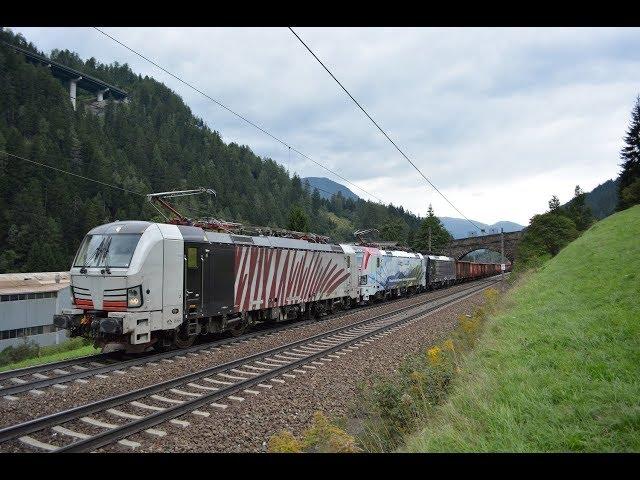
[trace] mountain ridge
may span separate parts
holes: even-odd
[[[343,197],[355,200],[361,198],[348,188],[341,184],[325,177],[306,177],[301,179],[303,182],[307,181],[312,191],[317,188],[321,197],[330,200],[332,195],[342,192]],[[451,217],[438,217],[446,228],[451,234],[456,239],[470,236],[471,230],[469,230],[470,225],[466,219]],[[485,234],[491,233],[492,228],[496,233],[500,233],[500,228],[504,228],[505,233],[523,230],[524,226],[514,222],[503,220],[490,225],[476,220],[471,220],[477,225],[485,230]]]
[[[342,193],[343,197],[351,199],[355,201],[360,197],[354,193],[347,187],[326,177],[304,177],[300,179],[304,182],[308,182],[312,192],[314,188],[317,188],[321,197],[330,201],[331,196],[340,192]]]

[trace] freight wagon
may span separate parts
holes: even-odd
[[[501,271],[501,264],[479,263],[464,261],[456,261],[456,275],[458,282],[462,282],[499,274]]]

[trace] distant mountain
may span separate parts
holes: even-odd
[[[523,230],[524,226],[518,224],[514,222],[506,221],[500,221],[490,225],[474,220],[471,221],[486,232],[482,233],[478,232],[467,220],[458,218],[446,217],[439,217],[444,226],[451,234],[455,239],[468,237],[474,234],[479,235],[495,233],[500,233],[500,229],[503,228],[505,233]]]
[[[317,188],[322,198],[330,199],[332,195],[341,192],[343,197],[350,198],[355,201],[359,198],[358,195],[354,194],[350,189],[339,183],[333,181],[325,177],[306,177],[301,179],[303,183],[308,180],[312,193],[314,188]]]
[[[308,181],[311,189],[318,188],[320,194],[323,198],[330,199],[332,195],[340,191],[345,198],[351,198],[356,201],[359,197],[346,187],[341,184],[324,177],[305,177],[301,181]],[[472,231],[478,232],[464,219],[449,217],[439,217],[445,227],[455,239],[460,238],[468,237]],[[501,221],[492,225],[488,225],[474,220],[475,224],[484,229],[486,234],[493,233],[499,233],[501,227],[507,232],[521,231],[523,226],[513,222],[507,221]],[[494,232],[490,231],[494,228]]]

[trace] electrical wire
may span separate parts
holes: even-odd
[[[350,98],[362,111],[377,128],[398,151],[428,183],[443,199],[470,223],[476,228],[481,231],[483,230],[467,217],[436,187],[404,152],[389,136],[362,106],[344,86],[310,48],[291,27],[288,27],[291,32],[335,81]]]
[[[29,163],[48,168],[52,170],[86,180],[116,189],[132,194],[146,197],[146,194],[129,190],[125,188],[78,174],[43,163],[39,162],[8,152],[5,150],[0,150],[0,154],[4,154]],[[338,193],[332,193],[318,187],[314,187],[310,186],[310,191],[313,192],[314,188],[325,193],[330,197]],[[162,211],[158,209],[154,203],[150,202],[151,205],[166,219],[168,218]]]
[[[200,94],[214,103],[260,131],[291,150],[308,160],[314,163],[335,176],[355,187],[382,203],[384,203],[380,198],[355,184],[349,180],[298,150],[257,124],[233,110],[221,102],[213,98],[190,83],[184,80],[175,74],[169,71],[154,61],[130,47],[121,41],[97,27],[91,27],[99,32],[164,72],[172,77]]]
[[[4,150],[0,150],[0,153],[34,164],[45,167],[58,172],[77,177],[82,179],[100,184],[132,194],[142,196],[146,196],[146,194],[129,190],[125,188],[105,182],[71,172],[39,162],[30,159],[8,152]]]

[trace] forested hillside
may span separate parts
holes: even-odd
[[[310,219],[309,224],[314,232],[331,236],[336,240],[351,240],[355,228],[376,227],[381,229],[384,238],[415,244],[421,220],[401,207],[387,206],[361,200],[344,199],[340,194],[326,200],[273,160],[259,157],[247,146],[223,143],[219,134],[194,115],[178,95],[154,79],[137,75],[125,64],[103,65],[93,58],[83,61],[74,52],[53,50],[50,58],[125,89],[129,94],[130,103],[108,103],[102,116],[87,112],[80,94],[77,112],[72,109],[66,85],[53,77],[47,68],[32,65],[6,45],[0,43],[0,149],[33,160],[140,193],[136,195],[47,169],[0,153],[0,272],[67,270],[81,238],[93,226],[118,219],[162,219],[143,197],[146,193],[203,186],[217,190],[218,198],[191,197],[179,206],[190,216],[209,216],[259,225],[287,227],[292,207],[299,206]],[[8,31],[3,31],[1,40],[38,52],[35,46]]]
[[[593,216],[597,219],[602,219],[612,214],[615,210],[618,200],[618,192],[619,178],[611,179],[597,186],[591,191],[586,193],[586,205],[591,209]],[[562,206],[564,207],[568,206],[570,202],[568,202]]]

